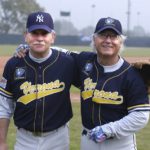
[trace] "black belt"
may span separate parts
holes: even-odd
[[[66,124],[54,130],[45,132],[39,132],[37,131],[33,132],[35,131],[30,131],[22,128],[18,128],[18,130],[22,130],[24,132],[28,132],[28,133],[33,135],[34,136],[41,137],[42,136],[46,136],[58,131],[63,128],[66,127]]]
[[[32,132],[32,135],[35,136],[41,136],[45,134],[41,132],[40,132]],[[45,131],[45,133],[46,133],[46,132]]]
[[[40,136],[38,137],[42,136],[46,136],[50,134],[58,131],[66,126],[66,124],[54,130],[46,132],[31,132],[33,136]]]

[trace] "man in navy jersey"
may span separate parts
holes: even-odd
[[[108,17],[109,18],[101,18],[98,22],[95,29],[92,42],[93,48],[96,53],[92,53],[82,52],[78,56],[74,55],[78,67],[80,76],[81,102],[81,114],[82,118],[83,130],[81,140],[81,150],[126,150],[128,149],[133,150],[137,149],[136,146],[135,132],[139,131],[141,129],[147,124],[149,117],[149,113],[150,107],[146,87],[137,70],[133,67],[120,56],[120,53],[123,47],[125,37],[122,32],[122,28],[121,24],[119,20]]]
[[[8,150],[6,142],[6,138],[10,119],[13,114],[14,122],[17,128],[16,142],[14,150],[69,150],[69,134],[67,122],[72,118],[72,110],[70,100],[70,94],[69,92],[71,84],[74,83],[75,68],[74,67],[74,61],[72,57],[61,52],[55,50],[49,47],[54,43],[55,35],[53,21],[49,13],[41,12],[34,12],[29,15],[27,20],[25,36],[25,40],[30,47],[30,50],[24,58],[16,58],[14,57],[9,60],[5,66],[3,76],[0,82],[0,150]]]
[[[81,150],[126,150],[128,149],[133,150],[137,149],[136,146],[135,132],[136,132],[143,128],[147,123],[149,119],[149,113],[150,107],[147,93],[145,85],[142,79],[137,70],[133,67],[120,56],[120,53],[123,47],[124,43],[125,37],[122,32],[122,28],[121,24],[119,20],[108,17],[109,18],[103,18],[99,20],[96,26],[93,36],[92,46],[96,53],[90,52],[82,52],[78,54],[72,52],[71,55],[74,59],[79,72],[78,73],[80,78],[79,82],[81,93],[81,113],[83,129],[81,139]],[[64,52],[68,54],[65,50]]]

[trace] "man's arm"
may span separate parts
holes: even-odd
[[[12,116],[14,112],[14,103],[12,99],[13,98],[10,98],[3,96],[2,95],[7,95],[5,94],[7,93],[3,93],[4,91],[1,87],[0,89],[0,93],[3,94],[1,95],[0,94],[0,150],[8,150],[6,142],[8,129],[10,121],[10,119]]]
[[[26,53],[29,51],[30,47],[26,44],[20,44],[16,49],[16,50],[14,54],[15,58],[16,57],[22,58],[25,57]],[[67,54],[68,55],[74,54],[78,54],[80,52],[75,51],[71,51],[60,47],[56,47],[52,46],[54,47],[50,47],[55,50],[60,51]]]
[[[132,112],[123,118],[117,121],[108,123],[109,124],[102,125],[101,127],[104,132],[107,136],[108,137],[115,137],[119,139],[123,137],[128,136],[135,133],[145,127],[149,120],[149,111],[135,111],[133,112]]]
[[[129,114],[121,119],[117,121],[108,123],[101,126],[98,126],[92,129],[89,133],[89,138],[97,142],[102,142],[108,138],[112,138],[114,137],[118,139],[120,139],[127,136],[131,135],[135,133],[141,129],[145,127],[149,120],[149,111],[134,111]]]
[[[6,118],[1,118],[0,121],[0,150],[8,150],[7,143],[6,142],[8,129],[10,120]]]

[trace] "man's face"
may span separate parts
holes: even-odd
[[[95,47],[99,56],[102,57],[100,56],[104,57],[103,56],[109,57],[113,56],[111,57],[118,55],[122,42],[122,39],[121,38],[115,31],[111,30],[105,30],[101,32],[95,36],[94,37],[94,41]]]
[[[53,32],[50,33],[44,30],[33,30],[35,31],[25,33],[25,39],[27,43],[30,47],[31,51],[32,54],[36,56],[41,55],[46,56],[49,50],[50,46],[54,43],[55,35]]]

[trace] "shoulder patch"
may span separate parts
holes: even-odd
[[[26,77],[26,72],[25,67],[19,67],[21,68],[16,68],[15,73],[15,78],[14,76],[15,80],[21,79],[25,79]]]

